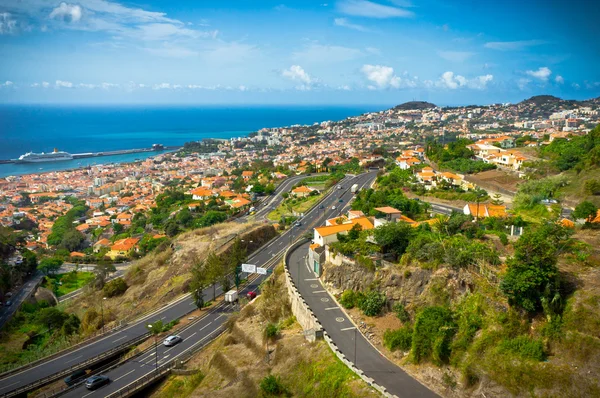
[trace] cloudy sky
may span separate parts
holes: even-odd
[[[582,99],[600,96],[600,9],[589,0],[505,0],[501,2],[474,0],[330,0],[312,1],[186,0],[123,2],[100,0],[57,1],[53,0],[4,0],[0,2],[0,102],[75,103],[267,104],[393,104],[415,99],[446,105],[518,101],[536,94],[551,94],[567,98]]]

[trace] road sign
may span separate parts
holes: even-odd
[[[256,271],[256,265],[250,264],[242,264],[242,272],[253,273],[257,272]]]
[[[256,273],[259,274],[263,275],[267,275],[267,269],[265,268],[260,267],[256,267]]]

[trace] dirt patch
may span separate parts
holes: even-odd
[[[475,174],[465,176],[466,180],[475,184],[487,190],[496,191],[509,195],[513,195],[516,193],[518,184],[522,182],[515,173],[511,173],[501,170],[495,169],[497,170],[491,170]]]

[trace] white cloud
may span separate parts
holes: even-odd
[[[297,62],[301,62],[311,64],[319,64],[321,63],[330,64],[334,62],[343,62],[359,58],[365,55],[362,51],[358,49],[340,46],[335,46],[316,44],[312,44],[299,51],[292,53],[292,59]]]
[[[336,89],[343,91],[350,91],[352,90],[350,86],[348,85],[344,85],[340,86]]]
[[[470,88],[482,90],[486,88],[488,83],[492,81],[493,79],[493,75],[489,74],[485,75],[479,76],[473,79],[469,80],[468,85]]]
[[[155,90],[167,89],[171,89],[172,87],[170,83],[159,83],[161,84],[156,84],[151,87]]]
[[[548,81],[549,78],[552,72],[548,67],[541,67],[537,70],[528,70],[525,72],[527,75],[540,80],[544,82]]]
[[[282,71],[282,76],[289,79],[303,83],[307,87],[309,87],[317,81],[309,75],[301,66],[297,65],[292,65],[290,68]]]
[[[546,44],[546,41],[540,40],[525,40],[521,41],[517,41],[495,42],[489,42],[485,43],[484,47],[486,48],[503,51],[514,51],[523,50],[529,47]]]
[[[74,87],[73,83],[68,81],[56,80],[55,85],[56,88],[72,88]]]
[[[379,65],[363,65],[361,72],[365,75],[366,79],[375,84],[368,87],[371,89],[378,88],[383,89],[391,87],[394,88],[400,88],[402,79],[394,74],[394,70],[392,67]]]
[[[445,59],[452,62],[458,62],[460,63],[465,61],[469,58],[475,54],[472,52],[450,51],[439,51],[438,54],[441,58]]]
[[[335,18],[334,21],[334,25],[342,27],[344,27],[355,30],[365,32],[369,31],[370,30],[366,27],[362,25],[352,23],[346,18]]]
[[[521,91],[527,89],[529,83],[531,83],[531,80],[526,78],[521,78],[517,81],[517,85]]]
[[[41,86],[44,88],[48,88],[50,87],[50,83],[45,81],[41,83]]]
[[[96,88],[98,86],[94,84],[80,83],[76,85],[77,88],[92,89]]]
[[[405,9],[384,5],[366,0],[342,0],[337,3],[337,10],[344,14],[365,17],[382,19],[386,18],[405,17],[413,17],[414,13]]]
[[[555,82],[558,84],[564,84],[564,79],[561,75],[557,75],[555,78]]]
[[[14,87],[14,83],[12,81],[8,81],[8,80],[4,82],[0,82],[0,88],[4,88],[4,87],[8,88],[10,87]]]
[[[12,34],[16,33],[17,27],[17,20],[13,19],[11,14],[7,12],[3,12],[5,13],[0,13],[0,35],[7,34]]]
[[[451,71],[447,71],[442,74],[440,78],[435,84],[435,86],[439,87],[453,90],[464,87],[481,90],[487,88],[488,83],[493,80],[493,75],[489,74],[475,77],[472,79],[468,79],[461,75],[455,74]]]
[[[81,6],[76,4],[69,4],[62,2],[59,6],[53,9],[49,16],[50,19],[59,19],[69,23],[72,22],[76,22],[80,21],[82,17],[83,11]]]
[[[572,85],[571,85],[574,89],[578,90],[580,89],[580,85],[577,83],[572,83]]]
[[[161,47],[155,48],[144,48],[144,50],[151,54],[163,57],[174,58],[185,58],[199,55],[199,52],[183,47],[173,46],[166,44]]]

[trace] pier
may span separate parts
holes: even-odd
[[[71,154],[73,160],[78,159],[96,157],[109,156],[139,153],[157,152],[161,151],[170,150],[174,151],[182,148],[182,146],[164,146],[160,145],[155,147],[147,148],[129,149],[123,150],[119,150],[96,152],[91,152],[85,153]],[[0,164],[16,163],[18,161],[15,159],[8,159],[4,160],[0,160]]]

